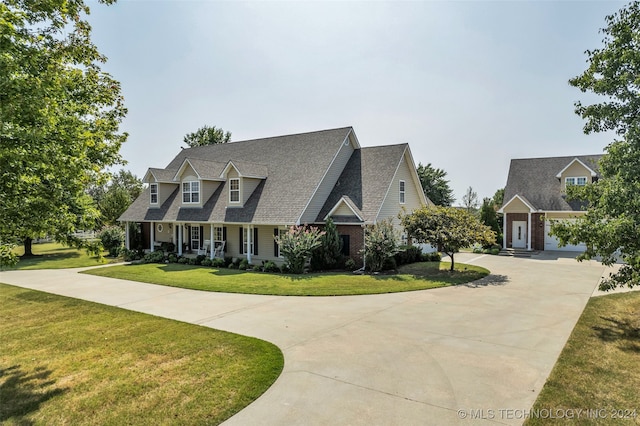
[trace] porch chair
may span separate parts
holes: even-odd
[[[204,240],[204,242],[202,248],[199,248],[197,254],[200,255],[206,255],[209,251],[211,243],[210,240]]]
[[[226,241],[222,241],[215,247],[214,252],[214,257],[219,258],[224,258],[224,250],[226,243]]]

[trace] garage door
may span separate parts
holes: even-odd
[[[586,249],[586,245],[582,243],[577,245],[569,245],[562,247],[558,247],[558,238],[549,235],[551,225],[551,221],[545,221],[545,250],[569,251],[584,252]]]

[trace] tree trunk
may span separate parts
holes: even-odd
[[[447,253],[449,256],[451,260],[451,264],[450,271],[453,272],[454,270],[454,254],[453,252],[451,253]]]
[[[24,240],[24,257],[28,257],[33,256],[32,247],[32,243],[33,239],[30,237],[25,237]]]

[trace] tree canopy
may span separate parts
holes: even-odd
[[[447,254],[451,259],[451,271],[454,271],[454,255],[462,248],[470,247],[475,244],[480,244],[484,246],[495,244],[495,233],[488,227],[480,223],[478,219],[466,210],[449,207],[431,206],[416,210],[409,214],[401,216],[401,223],[410,237],[418,243],[426,243],[438,248],[438,250]]]
[[[445,179],[447,174],[443,169],[434,168],[430,163],[425,166],[419,163],[417,169],[417,173],[419,177],[426,197],[432,201],[435,205],[446,206],[451,206],[455,199],[453,195],[453,192],[449,185],[449,181]]]
[[[91,27],[86,19],[90,9],[80,0],[37,2],[25,0],[6,0],[0,4],[0,133],[0,236],[5,239],[22,238],[25,242],[25,252],[29,255],[31,239],[48,233],[59,240],[66,240],[75,229],[91,229],[97,216],[95,206],[86,190],[92,183],[104,182],[108,176],[103,170],[122,161],[119,151],[128,134],[119,132],[119,126],[126,113],[118,82],[99,67],[107,60],[90,40]]]
[[[472,212],[476,210],[478,206],[478,197],[477,192],[473,190],[473,189],[470,185],[466,191],[462,199],[463,201],[463,205],[468,212]]]
[[[231,132],[226,132],[221,128],[217,128],[214,126],[205,125],[194,132],[185,135],[183,141],[190,147],[204,146],[231,142]]]
[[[615,131],[620,138],[605,147],[605,154],[599,163],[600,178],[595,183],[584,186],[572,186],[567,189],[568,198],[588,202],[588,209],[585,215],[574,223],[560,222],[552,223],[551,232],[564,244],[586,243],[587,250],[577,258],[581,260],[600,256],[604,265],[611,265],[621,258],[625,263],[618,272],[602,282],[601,289],[606,290],[622,285],[633,286],[640,282],[640,192],[640,83],[637,77],[640,73],[640,8],[638,2],[633,2],[618,12],[605,18],[607,26],[600,31],[604,36],[602,48],[586,51],[589,66],[582,74],[570,80],[570,84],[584,92],[589,92],[606,97],[602,102],[584,106],[580,101],[575,103],[576,113],[586,120],[584,133]]]
[[[99,212],[99,217],[96,222],[96,230],[106,225],[116,225],[118,219],[135,199],[142,193],[143,188],[143,184],[141,180],[129,171],[122,169],[113,175],[107,185],[94,185],[89,190],[89,194],[93,197]]]

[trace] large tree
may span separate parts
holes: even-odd
[[[231,132],[226,132],[221,128],[217,128],[214,126],[205,125],[196,131],[191,133],[186,134],[183,140],[189,147],[193,147],[226,143],[230,142],[231,136]]]
[[[483,246],[487,246],[495,243],[495,233],[487,226],[479,222],[479,220],[468,211],[450,207],[432,206],[415,210],[410,214],[401,216],[401,223],[410,237],[416,242],[429,244],[448,255],[451,259],[451,271],[454,271],[454,255],[462,248],[469,247],[477,243]]]
[[[96,230],[106,225],[117,225],[117,220],[137,197],[142,193],[143,187],[143,183],[139,178],[129,171],[122,169],[111,176],[110,181],[105,185],[95,185],[90,188],[89,192],[96,204],[99,213],[99,217],[96,222]]]
[[[449,185],[449,181],[445,179],[447,174],[443,169],[434,168],[430,163],[425,166],[419,163],[417,169],[417,173],[419,177],[425,194],[435,205],[446,206],[451,206],[455,199],[453,195],[453,192]]]
[[[586,106],[576,101],[576,113],[586,120],[584,133],[613,131],[620,137],[605,148],[605,154],[599,163],[600,179],[591,185],[568,187],[568,198],[586,201],[588,205],[587,213],[574,223],[561,222],[552,224],[552,233],[557,236],[562,244],[586,243],[587,250],[578,257],[579,261],[599,256],[605,265],[613,265],[620,257],[625,263],[618,272],[603,281],[600,287],[605,290],[624,285],[631,287],[640,283],[640,77],[640,7],[638,2],[633,2],[618,12],[605,18],[607,26],[600,31],[604,35],[602,48],[586,51],[588,67],[582,74],[570,80],[570,84],[584,92],[590,92],[607,98],[601,102]]]
[[[31,240],[46,233],[66,242],[75,229],[92,228],[98,213],[86,189],[93,183],[103,182],[108,178],[103,169],[122,162],[118,151],[128,135],[119,132],[119,125],[126,113],[118,82],[99,68],[106,59],[90,40],[91,28],[86,19],[89,9],[82,0],[55,0],[35,2],[30,0],[6,0],[0,4],[0,178],[0,239],[21,238],[25,245],[25,255],[31,255]]]

